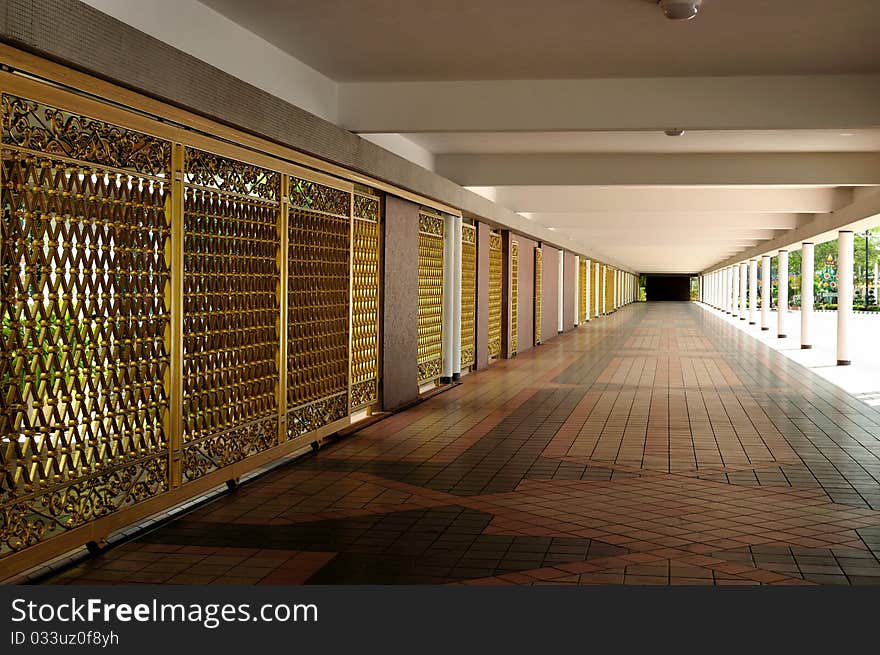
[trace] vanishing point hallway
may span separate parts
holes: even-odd
[[[52,583],[292,583],[713,584],[860,584],[880,582],[880,414],[692,303],[633,304],[517,357],[464,377],[461,384],[408,410],[378,422],[295,463],[281,467],[138,538],[47,579]]]

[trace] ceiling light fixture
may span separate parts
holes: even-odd
[[[702,0],[657,0],[657,4],[661,7],[666,17],[672,20],[681,21],[690,20],[697,16],[702,2]]]
[[[680,128],[671,128],[664,131],[667,136],[673,137],[682,136],[686,130]]]

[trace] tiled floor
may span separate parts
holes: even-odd
[[[632,305],[510,360],[465,377],[462,384],[409,410],[372,425],[302,461],[281,468],[150,533],[51,578],[50,583],[245,583],[692,584],[880,584],[880,413],[713,315],[689,303]]]

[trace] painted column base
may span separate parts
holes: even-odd
[[[785,334],[778,334],[777,337],[781,339],[785,338],[788,336]]]
[[[847,366],[851,365],[851,360],[837,360],[837,365],[840,366]]]
[[[812,349],[812,345],[802,344],[801,347],[801,349]]]
[[[749,325],[756,325],[756,322],[755,321],[751,321],[750,320]]]
[[[769,331],[770,328],[768,327],[762,327],[761,330],[764,331]]]

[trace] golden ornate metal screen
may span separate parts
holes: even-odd
[[[377,196],[354,191],[354,184],[29,80],[0,73],[4,84],[0,154],[0,251],[2,343],[0,358],[0,558],[12,558],[19,570],[180,502],[348,425],[350,412],[377,402],[381,201]],[[442,278],[442,222],[440,234],[431,234],[429,313],[439,369],[439,307]]]
[[[579,279],[579,295],[578,299],[579,307],[579,315],[582,321],[587,321],[590,317],[590,310],[588,301],[589,291],[589,280],[588,261],[582,258],[579,261],[579,269],[578,273]]]
[[[518,345],[518,242],[512,239],[510,243],[511,253],[511,285],[510,283],[511,292],[510,305],[511,303],[510,319],[511,323],[510,332],[510,351],[511,355],[516,354]]]
[[[419,215],[418,276],[418,380],[420,384],[436,380],[441,376],[442,362],[442,335],[443,249],[444,227],[442,217],[422,210]]]
[[[169,301],[166,295],[171,276],[166,255],[170,235],[169,190],[172,148],[170,142],[6,93],[2,97],[2,293],[2,325],[0,446],[0,555],[6,555],[168,490],[169,437],[165,422],[170,403],[164,381],[169,373]]]
[[[352,268],[352,346],[351,379],[351,408],[356,409],[370,405],[378,399],[378,377],[379,355],[378,349],[379,309],[379,250],[380,202],[378,197],[355,193],[354,198]]]
[[[489,358],[501,356],[502,301],[502,238],[500,233],[494,231],[489,233],[489,296],[488,319],[488,354]]]
[[[543,254],[541,248],[535,248],[534,279],[534,345],[540,345],[542,337],[542,284],[543,262]]]
[[[278,328],[280,276],[279,260],[280,238],[277,227],[280,208],[281,178],[280,173],[187,147],[184,161],[183,236],[183,397],[182,401],[183,453],[182,476],[189,481],[278,444],[278,375],[279,337]]]
[[[475,321],[476,299],[476,230],[475,226],[464,224],[462,228],[462,260],[461,283],[462,288],[461,297],[461,365],[462,369],[473,365],[475,360]]]
[[[605,272],[605,292],[604,313],[609,314],[613,305],[613,291],[614,287],[613,282],[613,269],[606,267]]]

